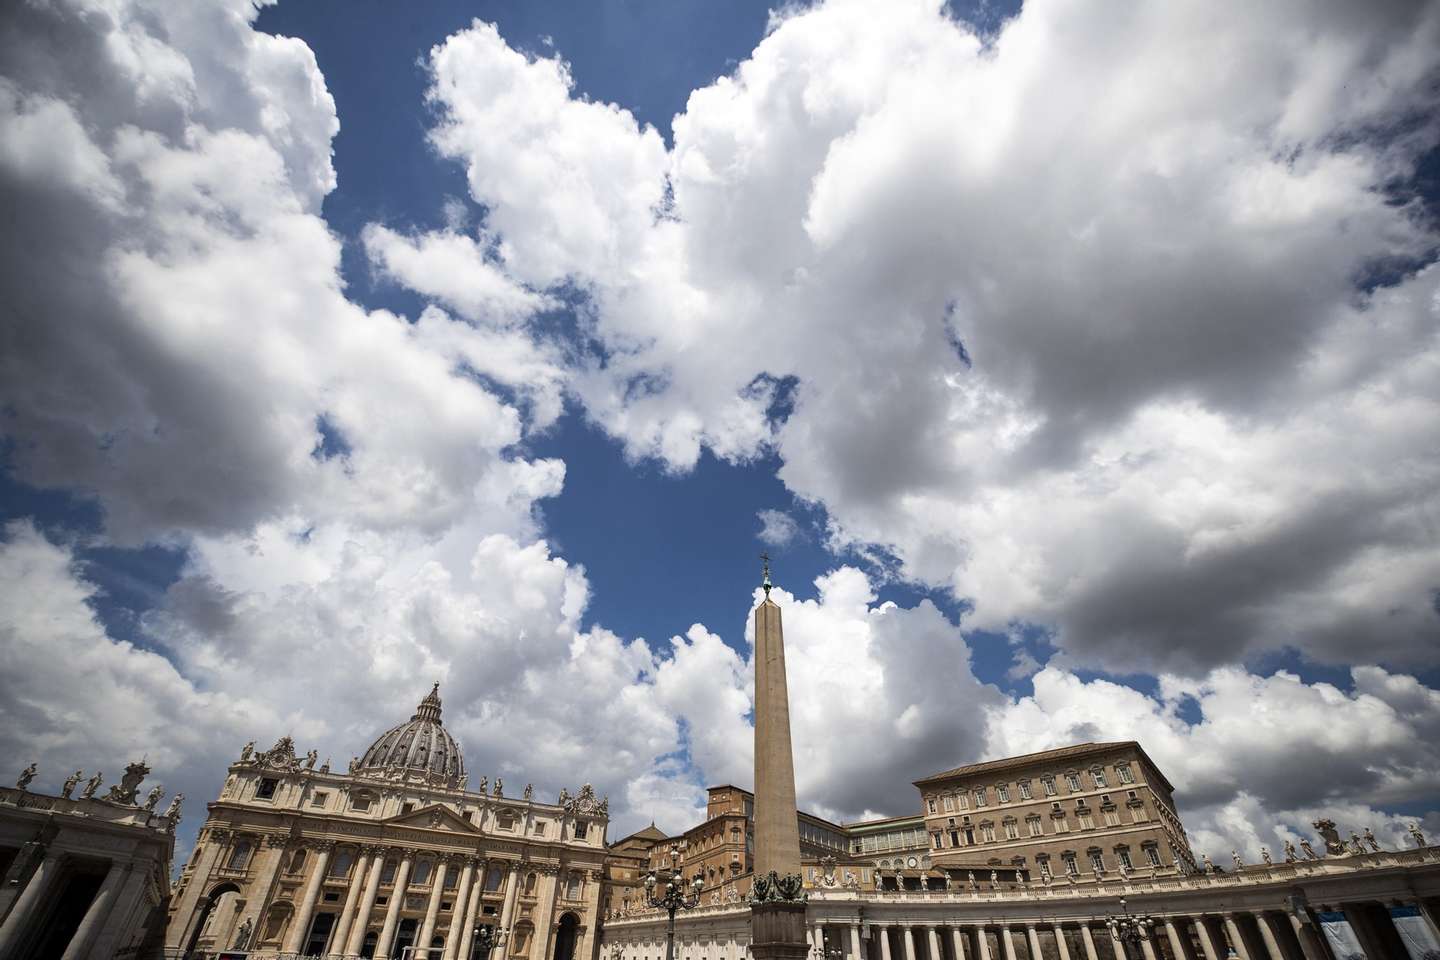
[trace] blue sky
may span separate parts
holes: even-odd
[[[787,594],[804,801],[837,819],[907,810],[910,778],[960,762],[1096,737],[1140,737],[1173,776],[1199,843],[1273,846],[1322,808],[1402,834],[1404,816],[1434,817],[1440,689],[1435,431],[1437,130],[1430,90],[1436,15],[1395,10],[1357,27],[1338,15],[1179,4],[1116,20],[1103,4],[808,6],[699,2],[420,4],[205,0],[183,13],[129,0],[111,25],[55,11],[6,26],[32,53],[8,70],[0,185],[17,212],[8,252],[0,560],[10,683],[0,687],[6,753],[40,749],[47,771],[149,750],[193,799],[213,795],[228,749],[288,733],[344,757],[439,679],[472,767],[554,789],[589,777],[615,796],[619,822],[694,816],[704,783],[746,777],[746,622],[764,548]],[[1305,784],[1245,780],[1280,752],[1307,757],[1317,776]],[[171,52],[81,65],[65,63],[88,44]],[[167,703],[145,722],[117,722],[134,698]],[[1269,832],[1236,835],[1236,818],[1269,820]],[[1245,50],[1225,72],[1209,69],[1217,50]],[[611,757],[598,773],[575,770],[582,757]],[[767,543],[765,514],[792,533]]]

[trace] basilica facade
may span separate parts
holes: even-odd
[[[237,953],[257,957],[280,956],[414,957],[420,960],[470,960],[490,935],[504,931],[494,960],[570,960],[593,957],[606,853],[608,803],[585,785],[573,796],[564,790],[555,802],[539,801],[527,785],[517,796],[507,796],[502,781],[470,783],[459,746],[444,727],[438,683],[407,721],[385,731],[344,770],[334,770],[313,751],[301,757],[288,737],[258,753],[250,743],[233,764],[172,892],[165,953],[172,957]]]

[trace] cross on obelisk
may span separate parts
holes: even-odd
[[[799,839],[781,609],[770,599],[771,585],[768,554],[762,554],[764,598],[755,611],[754,802],[755,833],[751,944],[754,960],[803,960],[806,955],[804,895],[801,891]]]

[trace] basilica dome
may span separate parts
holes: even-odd
[[[433,689],[420,703],[410,720],[391,728],[379,736],[359,760],[358,772],[381,776],[419,775],[455,786],[464,774],[463,759],[458,745],[441,723],[441,705],[437,682]]]

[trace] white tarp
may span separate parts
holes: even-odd
[[[1330,947],[1337,960],[1380,960],[1380,958],[1369,958],[1361,946],[1357,935],[1342,912],[1319,912],[1318,917],[1321,928]]]
[[[1426,920],[1416,906],[1389,907],[1390,916],[1411,960],[1440,960],[1440,945]]]

